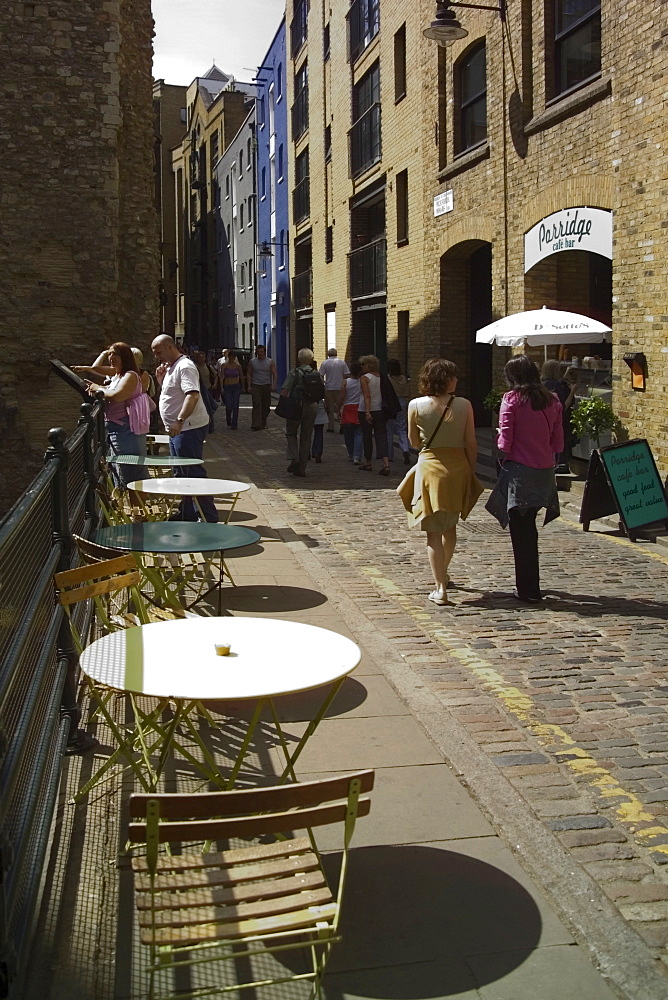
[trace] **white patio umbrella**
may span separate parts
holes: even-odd
[[[611,340],[611,328],[600,322],[583,315],[566,311],[549,309],[543,305],[542,309],[525,311],[504,317],[478,330],[476,334],[476,342],[508,347],[520,346],[524,344],[529,346],[570,344],[603,342]]]

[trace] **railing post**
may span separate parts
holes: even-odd
[[[57,469],[52,482],[52,521],[53,543],[60,548],[58,572],[69,568],[73,541],[69,522],[67,484],[67,474],[69,462],[69,453],[64,445],[67,435],[63,428],[55,428],[48,433],[49,447],[46,452],[44,462],[57,462]],[[80,712],[77,702],[77,683],[76,672],[78,664],[78,658],[66,617],[63,615],[58,635],[57,644],[58,659],[66,661],[67,667],[61,706],[61,716],[70,718],[70,733],[69,742],[76,739],[78,726],[80,719]]]
[[[96,449],[96,432],[95,419],[93,415],[94,404],[86,402],[80,405],[81,415],[79,419],[79,425],[85,425],[86,431],[84,441],[83,463],[87,486],[85,500],[85,518],[93,527],[97,527],[98,519],[96,500],[96,488],[97,480],[94,453]]]

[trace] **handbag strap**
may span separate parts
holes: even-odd
[[[427,450],[436,436],[447,413],[454,399],[454,394],[452,394],[441,415],[435,429],[431,435],[427,443],[423,447],[421,451]]]

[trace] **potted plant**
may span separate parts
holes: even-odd
[[[599,397],[592,397],[580,401],[573,409],[571,415],[571,422],[577,436],[581,439],[587,437],[595,441],[596,447],[600,449],[600,437],[614,428],[618,421],[610,404],[604,401]]]
[[[484,398],[482,404],[485,409],[493,413],[498,413],[504,393],[504,390],[492,388]]]

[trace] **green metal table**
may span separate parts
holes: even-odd
[[[225,562],[225,552],[254,544],[260,540],[260,534],[251,528],[235,525],[177,521],[163,522],[155,522],[120,524],[97,530],[95,542],[106,547],[137,553],[176,555],[194,553],[218,552],[220,556],[219,575],[216,583],[197,596],[188,607],[192,607],[213,591],[218,590],[218,614],[222,613],[222,587],[226,575],[233,586],[234,581]],[[164,585],[168,588],[176,582],[167,580]]]

